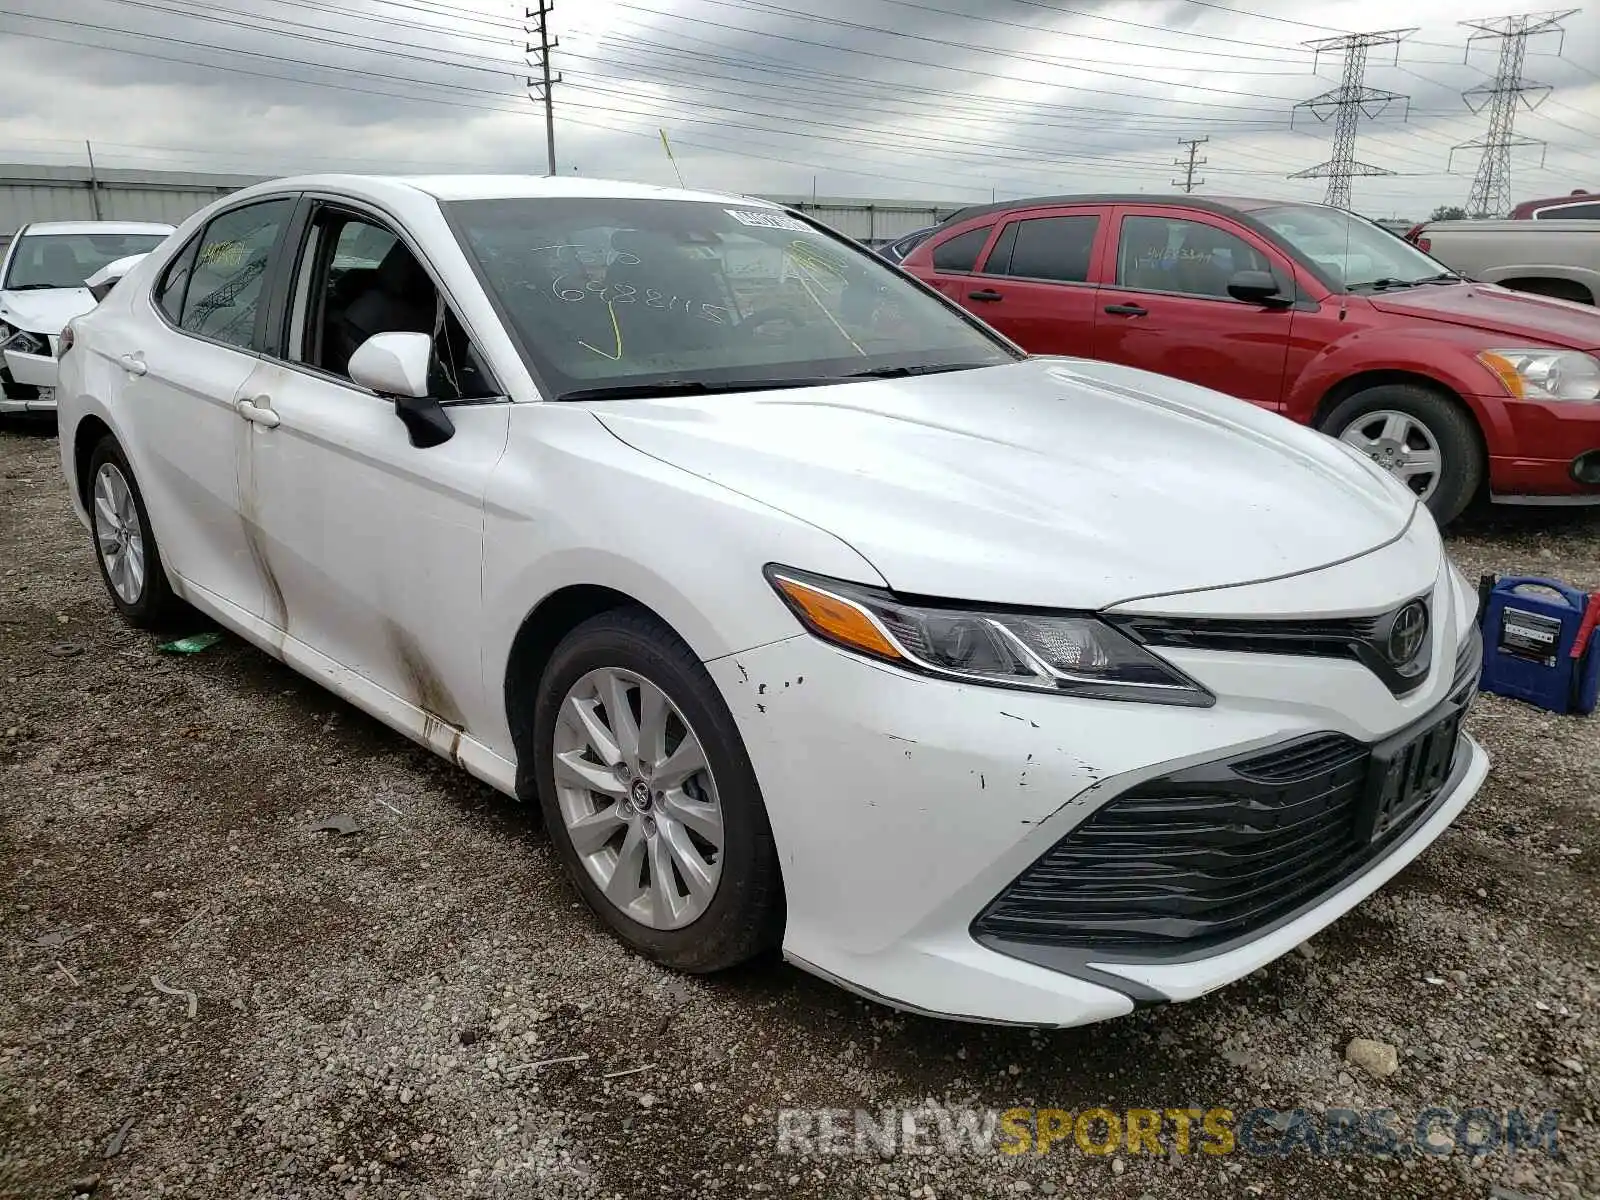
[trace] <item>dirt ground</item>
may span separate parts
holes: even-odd
[[[900,1015],[861,1001],[773,959],[712,979],[676,978],[624,952],[575,901],[537,819],[235,639],[186,658],[121,625],[101,589],[87,536],[70,514],[49,429],[0,429],[0,1196],[377,1198],[1051,1195],[1166,1200],[1193,1197],[1571,1197],[1600,1195],[1596,1136],[1600,961],[1600,720],[1559,717],[1486,695],[1470,722],[1495,759],[1488,787],[1435,847],[1311,946],[1210,997],[1074,1031],[975,1028]],[[1560,1160],[1542,1153],[1344,1158],[1311,1155],[1088,1154],[792,1156],[778,1153],[779,1108],[915,1106],[927,1101],[969,1108],[1394,1108],[1403,1129],[1426,1107],[1560,1110]],[[1474,517],[1451,541],[1464,569],[1545,574],[1600,588],[1600,513],[1533,510]],[[1400,1068],[1380,1080],[1344,1058],[1353,1036],[1396,1046]],[[334,813],[360,824],[348,837],[313,827]]]

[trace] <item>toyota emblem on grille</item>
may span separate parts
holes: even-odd
[[[1424,603],[1419,600],[1407,604],[1396,613],[1391,622],[1383,646],[1384,654],[1395,667],[1403,667],[1410,663],[1422,649],[1428,633],[1428,610]]]

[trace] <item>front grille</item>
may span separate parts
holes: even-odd
[[[1378,676],[1395,695],[1404,695],[1424,683],[1431,665],[1431,636],[1425,637],[1418,653],[1406,662],[1395,662],[1385,649],[1389,631],[1398,614],[1416,601],[1409,601],[1388,612],[1360,617],[1312,619],[1276,619],[1184,618],[1107,614],[1106,619],[1137,640],[1152,647],[1335,658],[1358,661]]]
[[[1372,840],[1367,783],[1375,748],[1337,733],[1321,733],[1145,781],[1109,802],[1045,853],[987,907],[972,925],[975,938],[1010,953],[1020,946],[1074,947],[1132,954],[1202,951],[1271,924],[1340,884],[1426,817],[1436,796],[1416,805]],[[1451,697],[1433,716],[1472,697],[1482,654],[1475,634],[1459,657]]]

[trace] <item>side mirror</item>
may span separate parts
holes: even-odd
[[[114,260],[86,279],[84,285],[90,292],[97,304],[102,301],[116,283],[144,258],[146,254],[137,254]]]
[[[406,427],[413,447],[427,448],[441,444],[454,436],[454,425],[438,400],[428,395],[428,370],[432,354],[432,339],[428,334],[416,332],[386,332],[372,335],[351,355],[347,370],[352,381],[394,401],[396,415]]]
[[[1271,272],[1255,270],[1242,270],[1235,273],[1228,282],[1227,291],[1230,296],[1241,301],[1273,306],[1286,306],[1292,303],[1291,299],[1281,294],[1278,282]]]

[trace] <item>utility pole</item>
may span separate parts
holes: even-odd
[[[553,111],[553,84],[563,82],[560,73],[551,76],[551,51],[559,45],[559,39],[550,37],[549,18],[554,8],[554,0],[538,0],[538,8],[525,8],[525,21],[530,22],[537,18],[537,28],[525,23],[525,30],[530,39],[526,44],[526,53],[530,66],[539,72],[539,77],[529,76],[526,82],[533,99],[543,102],[547,137],[548,175],[556,175],[555,137]],[[537,45],[530,40],[536,32],[538,39]]]
[[[1543,165],[1544,141],[1514,134],[1514,121],[1519,101],[1531,111],[1550,94],[1550,85],[1525,82],[1522,75],[1528,39],[1541,33],[1562,33],[1561,21],[1580,10],[1568,10],[1461,22],[1465,27],[1479,31],[1468,38],[1467,55],[1469,61],[1474,42],[1488,38],[1500,38],[1498,66],[1493,80],[1461,93],[1469,109],[1475,114],[1489,108],[1488,133],[1453,147],[1451,151],[1478,149],[1482,152],[1467,203],[1469,217],[1500,215],[1509,209],[1511,153],[1513,148],[1539,146]]]
[[[1326,204],[1348,210],[1351,205],[1351,179],[1355,176],[1393,175],[1392,171],[1360,162],[1355,157],[1355,145],[1359,120],[1364,116],[1372,120],[1396,101],[1409,105],[1409,97],[1365,86],[1365,72],[1369,49],[1394,44],[1397,62],[1399,43],[1417,30],[1413,28],[1368,33],[1357,33],[1305,42],[1315,53],[1313,70],[1323,52],[1343,52],[1343,71],[1340,86],[1294,106],[1296,111],[1307,109],[1322,122],[1334,117],[1334,139],[1330,160],[1288,176],[1292,179],[1327,178]]]
[[[92,149],[92,143],[86,139],[85,143],[88,157],[93,218],[97,221],[101,220],[102,216],[97,174]]]
[[[1192,193],[1195,187],[1203,185],[1205,180],[1195,178],[1196,167],[1206,164],[1206,158],[1196,158],[1199,147],[1209,141],[1208,136],[1194,139],[1179,139],[1179,145],[1187,147],[1187,159],[1174,159],[1174,165],[1184,169],[1184,180],[1172,180],[1173,185],[1181,187],[1185,193]]]

